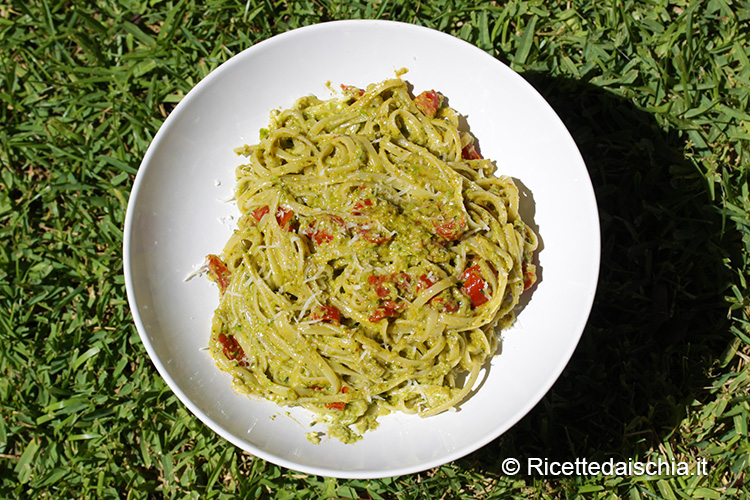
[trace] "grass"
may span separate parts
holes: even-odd
[[[750,387],[750,191],[750,1],[519,1],[480,3],[453,0],[356,2],[261,0],[74,2],[30,0],[0,2],[0,382],[0,496],[8,498],[514,498],[659,499],[748,498]],[[122,229],[129,190],[144,152],[160,124],[191,87],[229,57],[263,39],[302,25],[344,18],[384,18],[430,26],[468,40],[523,74],[559,112],[585,156],[599,204],[603,243],[600,287],[582,341],[560,380],[530,414],[503,436],[467,457],[420,474],[371,481],[342,480],[304,475],[254,458],[217,437],[187,411],[160,379],[139,340],[126,302],[121,259]],[[503,475],[500,466],[505,457],[559,460],[707,460],[708,475],[541,476],[537,474]]]

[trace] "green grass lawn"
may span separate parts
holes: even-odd
[[[393,2],[278,1],[175,1],[89,2],[0,0],[0,439],[0,495],[4,498],[512,498],[661,499],[690,498],[747,498],[750,464],[750,301],[747,282],[750,266],[750,1],[520,1],[481,3],[445,0]],[[141,344],[126,302],[121,253],[124,215],[133,180],[149,142],[172,109],[193,86],[225,60],[257,42],[299,26],[348,17],[393,19],[432,27],[472,42],[522,74],[556,109],[584,154],[599,204],[602,233],[601,280],[590,320],[569,366],[545,398],[509,432],[467,457],[420,474],[377,480],[339,480],[300,474],[257,459],[218,437],[185,409],[160,378]],[[707,475],[504,476],[499,465],[507,457],[573,461],[673,460],[707,464]]]

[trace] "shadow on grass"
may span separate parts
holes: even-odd
[[[578,82],[525,73],[525,78],[545,97],[568,127],[586,162],[596,193],[602,229],[602,258],[599,287],[588,324],[577,349],[564,373],[543,400],[509,432],[461,461],[457,465],[502,475],[500,464],[505,457],[518,458],[523,465],[531,457],[560,461],[644,458],[643,452],[658,445],[677,429],[692,401],[706,397],[705,387],[710,385],[707,374],[731,339],[726,324],[725,286],[732,281],[722,261],[736,243],[721,232],[721,216],[712,206],[705,179],[689,161],[687,146],[676,130],[662,131],[653,115],[636,109],[632,104],[601,89]]]

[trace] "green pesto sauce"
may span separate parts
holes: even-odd
[[[256,160],[256,166],[240,166],[240,174],[249,180],[238,189],[238,199],[248,193],[249,201],[237,234],[245,251],[233,265],[249,262],[275,301],[259,301],[264,314],[241,314],[238,320],[231,306],[216,312],[218,331],[231,335],[236,321],[258,338],[277,332],[276,317],[288,318],[290,324],[316,321],[308,304],[338,305],[342,310],[356,302],[356,313],[336,320],[336,350],[356,355],[356,375],[342,375],[340,384],[332,384],[313,369],[302,368],[294,355],[273,360],[273,366],[254,372],[254,357],[263,358],[263,341],[247,348],[246,370],[235,370],[235,384],[246,393],[258,394],[281,405],[303,404],[317,412],[329,435],[347,444],[360,440],[363,433],[378,426],[377,417],[385,409],[374,401],[376,396],[389,402],[434,408],[453,401],[461,391],[451,385],[457,373],[471,369],[470,356],[487,357],[496,346],[481,334],[443,329],[437,339],[427,337],[429,318],[434,326],[439,312],[465,318],[475,315],[473,298],[464,290],[461,275],[472,264],[461,239],[468,230],[465,190],[482,191],[447,164],[462,162],[457,140],[435,139],[436,132],[408,118],[390,118],[381,110],[387,107],[387,95],[354,110],[357,97],[323,101],[311,96],[299,99],[291,109],[273,112],[268,128],[261,129],[261,145],[238,147],[237,152]],[[420,339],[410,343],[389,344],[388,329],[399,319],[399,335]],[[402,379],[429,351],[431,365],[419,369],[418,379]],[[269,213],[268,205],[293,211],[288,227],[282,229],[281,212]],[[515,230],[531,244],[533,236],[522,222],[513,220]],[[299,352],[310,347],[302,341],[289,340],[289,351]],[[442,290],[428,298],[422,292],[438,282]],[[490,162],[476,160],[476,170],[491,172]],[[325,434],[311,431],[306,439],[318,444]],[[336,359],[332,347],[322,346],[319,355]],[[509,195],[493,185],[489,189],[503,201]],[[473,216],[488,225],[498,223],[482,213]],[[509,271],[499,256],[491,269]],[[449,122],[452,118],[442,108],[435,117]],[[496,256],[502,252],[474,250],[474,254]],[[286,244],[286,251],[274,255],[273,246]],[[464,348],[469,354],[456,361],[456,354]],[[530,245],[523,257],[530,262],[532,249]],[[352,389],[344,395],[338,390],[345,385]],[[410,307],[419,298],[423,305]],[[314,138],[305,134],[315,128]],[[366,120],[371,128],[359,127]],[[237,368],[240,360],[229,360]],[[342,407],[331,407],[331,400]],[[266,216],[256,210],[265,208]]]

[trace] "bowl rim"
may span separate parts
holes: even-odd
[[[328,21],[301,27],[269,37],[242,50],[220,64],[191,88],[162,123],[154,135],[141,161],[132,186],[128,201],[123,229],[123,270],[128,302],[135,325],[145,349],[159,374],[177,397],[200,421],[232,444],[262,459],[289,469],[323,476],[354,479],[373,479],[416,473],[454,461],[480,449],[512,428],[537,405],[558,379],[570,360],[581,339],[592,308],[599,274],[601,250],[601,237],[596,238],[595,278],[588,302],[581,307],[583,324],[576,326],[575,342],[571,341],[568,351],[558,358],[559,364],[547,380],[545,386],[538,390],[539,398],[531,400],[517,412],[518,418],[496,427],[482,439],[470,442],[450,453],[411,466],[379,470],[339,470],[326,467],[314,467],[303,465],[256,447],[228,432],[208,415],[182,390],[158,355],[139,312],[138,301],[135,291],[131,249],[133,242],[134,209],[138,205],[146,170],[153,168],[152,158],[159,147],[167,130],[198,95],[227,69],[256,53],[294,38],[318,31],[350,27],[393,27],[417,34],[443,38],[462,45],[465,50],[472,50],[482,54],[490,64],[500,65],[510,70],[515,77],[519,79],[548,106],[566,134],[571,135],[560,118],[538,91],[517,72],[485,51],[467,41],[436,29],[400,21],[361,19]],[[596,213],[594,229],[598,236],[600,230],[596,200],[589,178],[590,195]],[[576,145],[581,164],[585,164]]]

